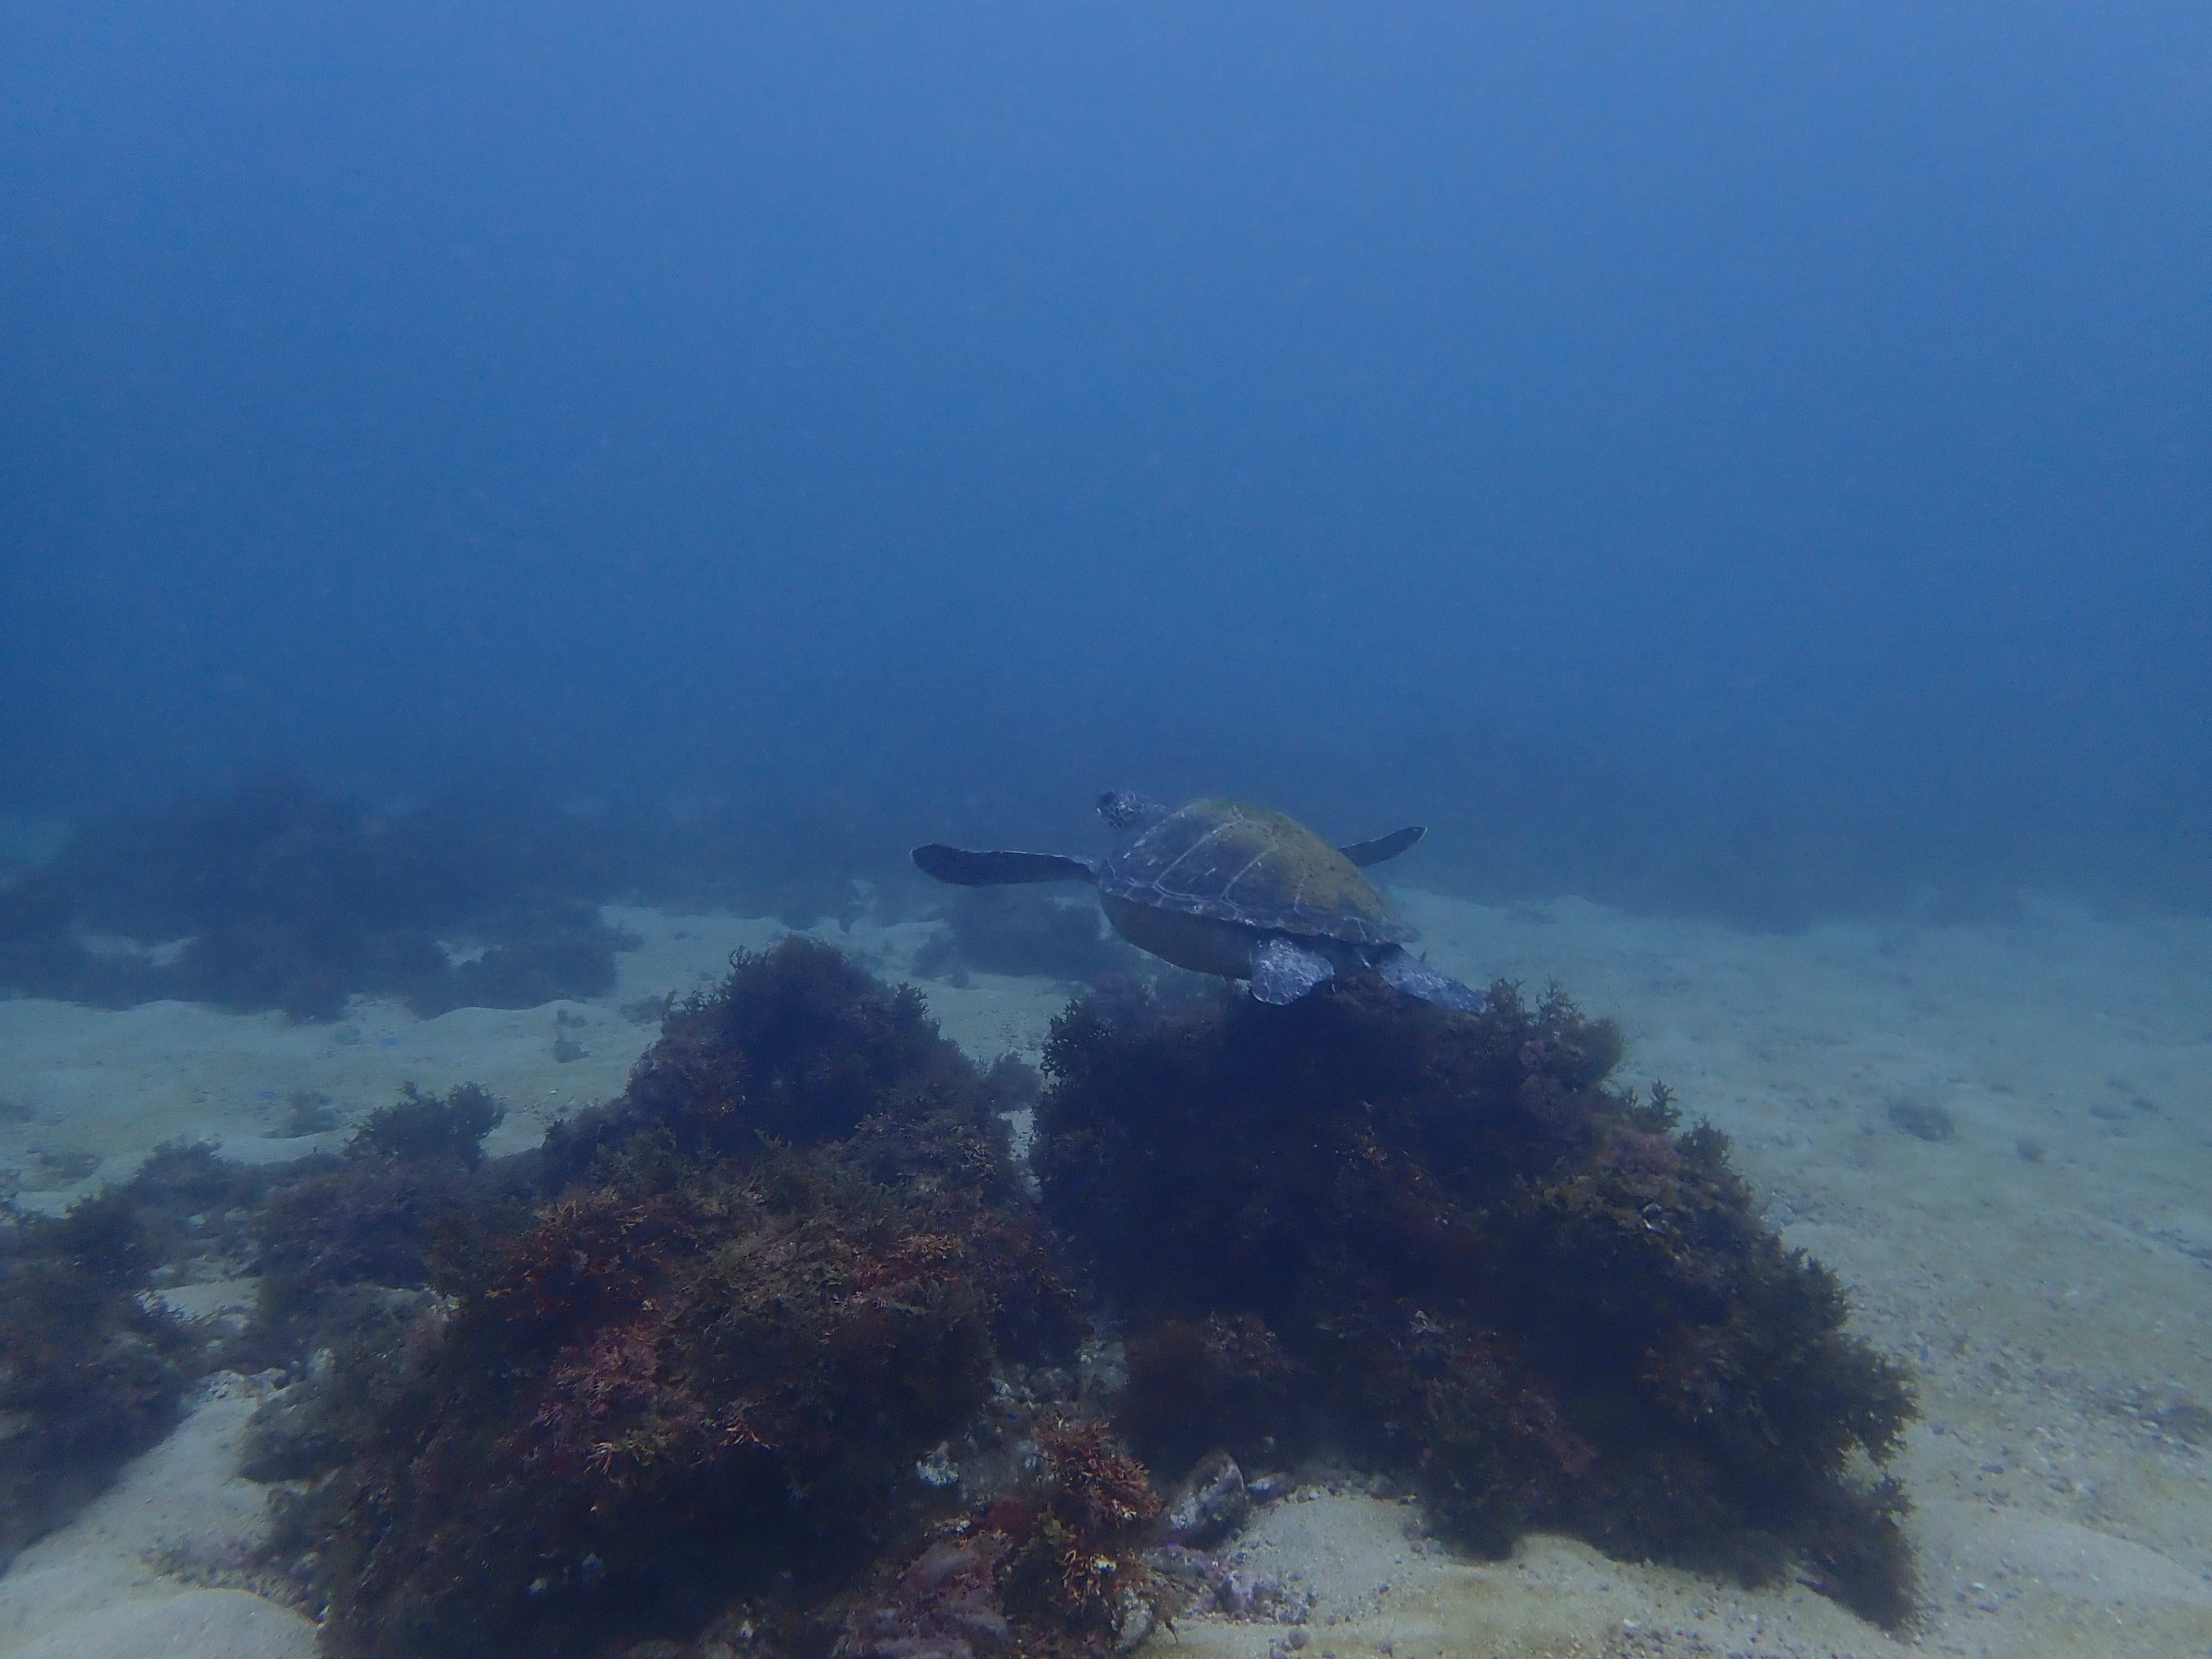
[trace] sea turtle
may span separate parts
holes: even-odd
[[[1447,1008],[1479,1012],[1486,1004],[1480,994],[1431,968],[1403,948],[1418,933],[1360,869],[1404,853],[1425,833],[1419,826],[1339,849],[1281,811],[1229,799],[1200,798],[1176,809],[1129,791],[1111,791],[1097,803],[1102,817],[1124,837],[1105,859],[1005,850],[975,851],[933,843],[913,849],[916,866],[940,881],[969,886],[1076,880],[1095,883],[1108,921],[1132,945],[1188,969],[1249,981],[1253,996],[1271,1005],[1292,1003],[1343,969],[1370,968],[1402,992]]]

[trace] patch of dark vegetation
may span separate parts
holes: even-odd
[[[481,1085],[460,1085],[441,1099],[428,1096],[410,1084],[404,1085],[401,1101],[367,1115],[347,1144],[344,1155],[347,1162],[389,1167],[448,1164],[472,1170],[482,1162],[481,1141],[504,1119],[504,1110]]]
[[[917,1462],[978,1416],[1000,1355],[1065,1352],[1073,1345],[1072,1301],[1053,1267],[1045,1230],[1012,1171],[992,1104],[1019,1079],[987,1079],[936,1032],[914,992],[889,993],[833,950],[795,939],[762,956],[740,955],[722,987],[676,1008],[623,1099],[589,1114],[532,1158],[486,1166],[479,1179],[528,1172],[530,1195],[492,1194],[441,1228],[417,1271],[435,1297],[380,1312],[317,1382],[258,1464],[312,1483],[285,1515],[278,1548],[307,1568],[334,1654],[589,1653],[611,1642],[694,1636],[737,1596],[768,1597],[787,1611],[819,1602],[913,1538],[931,1487],[915,1478]],[[388,1121],[402,1144],[419,1147],[415,1101]],[[386,1261],[373,1276],[404,1286],[408,1265]]]
[[[441,1245],[480,1224],[487,1213],[520,1212],[529,1197],[520,1160],[487,1165],[480,1144],[504,1114],[481,1085],[463,1085],[438,1099],[407,1085],[400,1100],[365,1117],[340,1153],[303,1159],[281,1170],[257,1229],[261,1281],[252,1337],[264,1363],[293,1364],[296,1378],[256,1415],[249,1430],[240,1471],[262,1481],[305,1478],[331,1468],[349,1455],[348,1431],[398,1401],[426,1356],[425,1343],[435,1330],[440,1304],[427,1288]]]
[[[84,1200],[58,1218],[13,1215],[0,1229],[0,1564],[39,1535],[64,1522],[107,1483],[125,1462],[149,1447],[176,1422],[187,1383],[215,1365],[235,1362],[234,1332],[185,1321],[143,1293],[166,1262],[187,1258],[234,1260],[242,1243],[236,1231],[262,1194],[260,1177],[216,1158],[208,1147],[174,1146],[160,1149],[131,1182]]]
[[[981,1084],[981,1097],[985,1109],[994,1115],[1017,1110],[1033,1109],[1041,1095],[1042,1079],[1037,1070],[1012,1053],[1002,1054],[985,1073]]]
[[[212,1143],[169,1143],[158,1147],[129,1181],[99,1199],[125,1215],[153,1263],[155,1282],[241,1278],[258,1271],[262,1208],[288,1166],[254,1167],[224,1159]]]
[[[104,1486],[123,1462],[152,1444],[175,1421],[197,1346],[182,1321],[142,1304],[136,1241],[110,1224],[99,1200],[57,1221],[26,1219],[0,1236],[0,1423],[5,1426],[7,1456],[0,1462],[0,1561],[62,1521]]]
[[[793,1655],[820,1649],[806,1625],[833,1632],[832,1659],[973,1659],[974,1654],[1097,1655],[1133,1647],[1173,1599],[1146,1564],[1163,1505],[1145,1468],[1097,1420],[1047,1420],[1033,1425],[1039,1474],[1018,1488],[934,1525],[924,1543],[890,1553],[853,1589],[829,1602],[805,1624],[783,1619],[774,1650]],[[684,1658],[713,1652],[711,1631]]]
[[[633,1000],[620,1005],[617,1011],[625,1019],[634,1024],[659,1026],[677,1002],[673,992],[656,996],[650,995]]]
[[[573,1118],[548,1136],[545,1156],[566,1180],[583,1177],[594,1157],[647,1128],[667,1135],[680,1152],[750,1156],[763,1140],[822,1143],[851,1133],[870,1115],[916,1115],[965,1098],[975,1086],[975,1068],[938,1031],[920,993],[908,987],[889,992],[841,953],[796,935],[765,954],[738,951],[722,985],[670,1006],[659,1039],[641,1060],[623,1097]]]
[[[1289,1010],[1218,998],[1168,1007],[1129,983],[1072,1006],[1054,1028],[1047,1084],[1016,1059],[980,1071],[940,1036],[914,990],[888,990],[828,946],[792,938],[678,1004],[623,1094],[507,1159],[483,1153],[499,1108],[480,1088],[404,1097],[363,1120],[341,1152],[242,1170],[200,1147],[165,1147],[130,1186],[9,1237],[92,1290],[7,1303],[9,1320],[79,1306],[82,1350],[125,1366],[102,1395],[103,1447],[145,1444],[198,1366],[289,1367],[250,1433],[245,1468],[280,1487],[260,1587],[299,1600],[338,1656],[753,1652],[760,1659],[1106,1658],[1194,1594],[1249,1617],[1266,1595],[1207,1554],[1251,1505],[1242,1472],[1324,1449],[1418,1490],[1440,1530],[1493,1553],[1536,1525],[1756,1581],[1792,1571],[1885,1624],[1909,1611],[1913,1578],[1895,1483],[1849,1479],[1850,1459],[1887,1457],[1912,1407],[1903,1374],[1848,1336],[1837,1281],[1762,1227],[1718,1133],[1607,1084],[1620,1037],[1556,993],[1532,1008],[1503,984],[1483,1017],[1449,1015],[1351,976]],[[149,1277],[261,1274],[259,1317],[246,1332],[189,1330],[137,1298]],[[1126,1329],[1126,1386],[1077,1339],[1086,1296]],[[1011,1160],[1001,1113],[1034,1105],[1041,1204]]]
[[[478,1218],[514,1193],[512,1174],[484,1169],[479,1143],[500,1114],[484,1091],[467,1085],[436,1101],[410,1088],[399,1103],[368,1116],[341,1153],[257,1167],[223,1159],[212,1145],[175,1143],[158,1147],[128,1181],[83,1200],[57,1218],[11,1214],[0,1227],[0,1426],[9,1455],[0,1462],[0,1561],[70,1515],[176,1422],[185,1387],[214,1369],[251,1369],[304,1354],[329,1339],[357,1344],[427,1279],[430,1244],[440,1224]],[[258,1317],[187,1320],[172,1313],[149,1290],[257,1276],[261,1279]],[[304,1095],[292,1109],[319,1114],[329,1103]]]
[[[1125,1027],[1079,1004],[1054,1024],[1035,1154],[1047,1212],[1128,1321],[1132,1380],[1120,1419],[1139,1455],[1172,1461],[1204,1444],[1279,1460],[1304,1428],[1413,1481],[1439,1528],[1472,1549],[1498,1555],[1532,1527],[1565,1528],[1619,1557],[1655,1556],[1768,1583],[1795,1566],[1863,1615],[1893,1626],[1911,1610],[1915,1577],[1894,1481],[1856,1486],[1845,1474],[1854,1454],[1886,1461],[1914,1411],[1905,1373],[1844,1332],[1847,1302],[1835,1276],[1765,1228],[1717,1130],[1682,1129],[1663,1090],[1647,1100],[1606,1085],[1621,1038],[1555,991],[1533,1008],[1502,982],[1481,1017],[1448,1016],[1356,979],[1286,1010],[1247,1001]]]
[[[971,972],[1045,976],[1082,984],[1096,983],[1109,975],[1134,973],[1145,959],[1104,928],[1102,914],[1093,902],[1065,902],[1046,893],[1017,888],[982,888],[961,890],[950,901],[939,932],[916,953],[913,967],[917,975],[963,985]]]
[[[94,1173],[103,1161],[98,1153],[88,1149],[34,1145],[26,1148],[27,1160],[24,1173],[35,1176],[36,1189],[49,1191],[72,1187]]]
[[[1127,1344],[1129,1383],[1119,1407],[1124,1424],[1140,1427],[1146,1456],[1165,1470],[1186,1468],[1224,1441],[1221,1425],[1238,1424],[1237,1440],[1248,1456],[1263,1449],[1274,1456],[1283,1449],[1320,1437],[1301,1401],[1301,1390],[1311,1382],[1309,1368],[1291,1356],[1273,1331],[1251,1313],[1231,1316],[1216,1313],[1197,1320],[1169,1316],[1149,1325]]]
[[[312,1157],[286,1166],[268,1200],[258,1231],[260,1286],[255,1335],[273,1358],[304,1354],[348,1327],[362,1309],[380,1307],[392,1291],[412,1292],[430,1282],[432,1258],[447,1234],[463,1235],[489,1212],[524,1200],[521,1170],[509,1164],[486,1176],[481,1141],[504,1116],[495,1100],[478,1085],[460,1085],[438,1099],[408,1085],[398,1102],[368,1115],[338,1154]]]
[[[1956,1121],[1951,1111],[1940,1105],[1905,1099],[1890,1101],[1886,1109],[1886,1117],[1893,1127],[1923,1141],[1940,1142],[1953,1139],[1956,1133]]]
[[[2153,1419],[2168,1433],[2192,1446],[2202,1446],[2212,1438],[2212,1411],[2193,1398],[2183,1395],[2170,1400],[2152,1413]]]
[[[1129,1565],[1147,1541],[1148,1528],[1163,1507],[1144,1465],[1130,1455],[1103,1423],[1079,1422],[1040,1427],[1036,1437],[1044,1468],[1044,1482],[1033,1501],[1026,1526],[1018,1527],[1005,1583],[1010,1603],[1046,1630],[1064,1626],[1104,1642],[1128,1626],[1125,1595],[1135,1589]]]
[[[1130,1035],[1149,1030],[1173,1014],[1201,1012],[1245,997],[1243,987],[1212,976],[1197,974],[1164,963],[1157,964],[1147,975],[1114,973],[1096,982],[1083,1000],[1096,1017]]]
[[[281,1139],[299,1139],[329,1132],[338,1127],[343,1121],[334,1097],[320,1091],[295,1089],[288,1096],[285,1109],[275,1125],[275,1134]]]
[[[298,1018],[334,1018],[356,993],[394,994],[426,1016],[460,1006],[530,1006],[559,997],[602,995],[614,986],[614,953],[630,943],[603,922],[593,898],[612,885],[608,860],[569,825],[543,826],[446,805],[393,815],[281,775],[252,779],[224,794],[112,814],[77,830],[56,860],[0,889],[0,990],[117,1007],[165,997],[207,1002],[234,1011],[278,1010]],[[483,948],[458,966],[440,941],[465,937]]]
[[[612,992],[617,981],[616,952],[638,948],[638,938],[606,925],[595,903],[572,898],[546,898],[535,904],[507,908],[470,926],[470,932],[494,939],[480,956],[452,967],[446,975],[406,994],[410,1010],[427,1018],[460,1006],[510,1008],[538,1006],[557,999],[599,997]]]

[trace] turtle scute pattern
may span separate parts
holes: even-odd
[[[1285,814],[1246,803],[1201,799],[1162,818],[1109,861],[1101,878],[1101,890],[1135,903],[1274,931],[1331,938],[1361,945],[1403,942],[1417,936],[1389,898],[1337,849]]]

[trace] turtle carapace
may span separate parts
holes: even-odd
[[[916,866],[940,881],[970,886],[1071,880],[1094,882],[1109,921],[1132,945],[1188,969],[1249,981],[1253,996],[1273,1005],[1292,1002],[1344,969],[1371,969],[1401,991],[1444,1007],[1479,1012],[1485,999],[1408,953],[1404,945],[1419,936],[1389,897],[1360,871],[1410,848],[1425,833],[1417,826],[1346,848],[1334,847],[1292,818],[1272,809],[1227,799],[1203,798],[1173,810],[1142,796],[1116,790],[1101,797],[1097,810],[1124,838],[1104,859],[1006,850],[971,851],[934,843],[913,849]]]

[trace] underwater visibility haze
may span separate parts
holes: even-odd
[[[1783,923],[1940,888],[1972,907],[2021,884],[2154,901],[2205,898],[2209,169],[2203,15],[2194,7],[1076,7],[327,6],[24,6],[0,70],[5,204],[5,805],[60,816],[276,766],[390,802],[485,778],[551,800],[739,815],[801,857],[826,823],[839,860],[889,868],[914,838],[1077,832],[1098,788],[1250,794],[1316,818],[1430,822],[1430,879],[1480,896],[1559,891]]]
[[[2158,1658],[2212,1644],[2212,9],[2185,4],[812,4],[23,3],[0,28],[0,1656],[558,1659],[1455,1659],[1459,1653]]]

